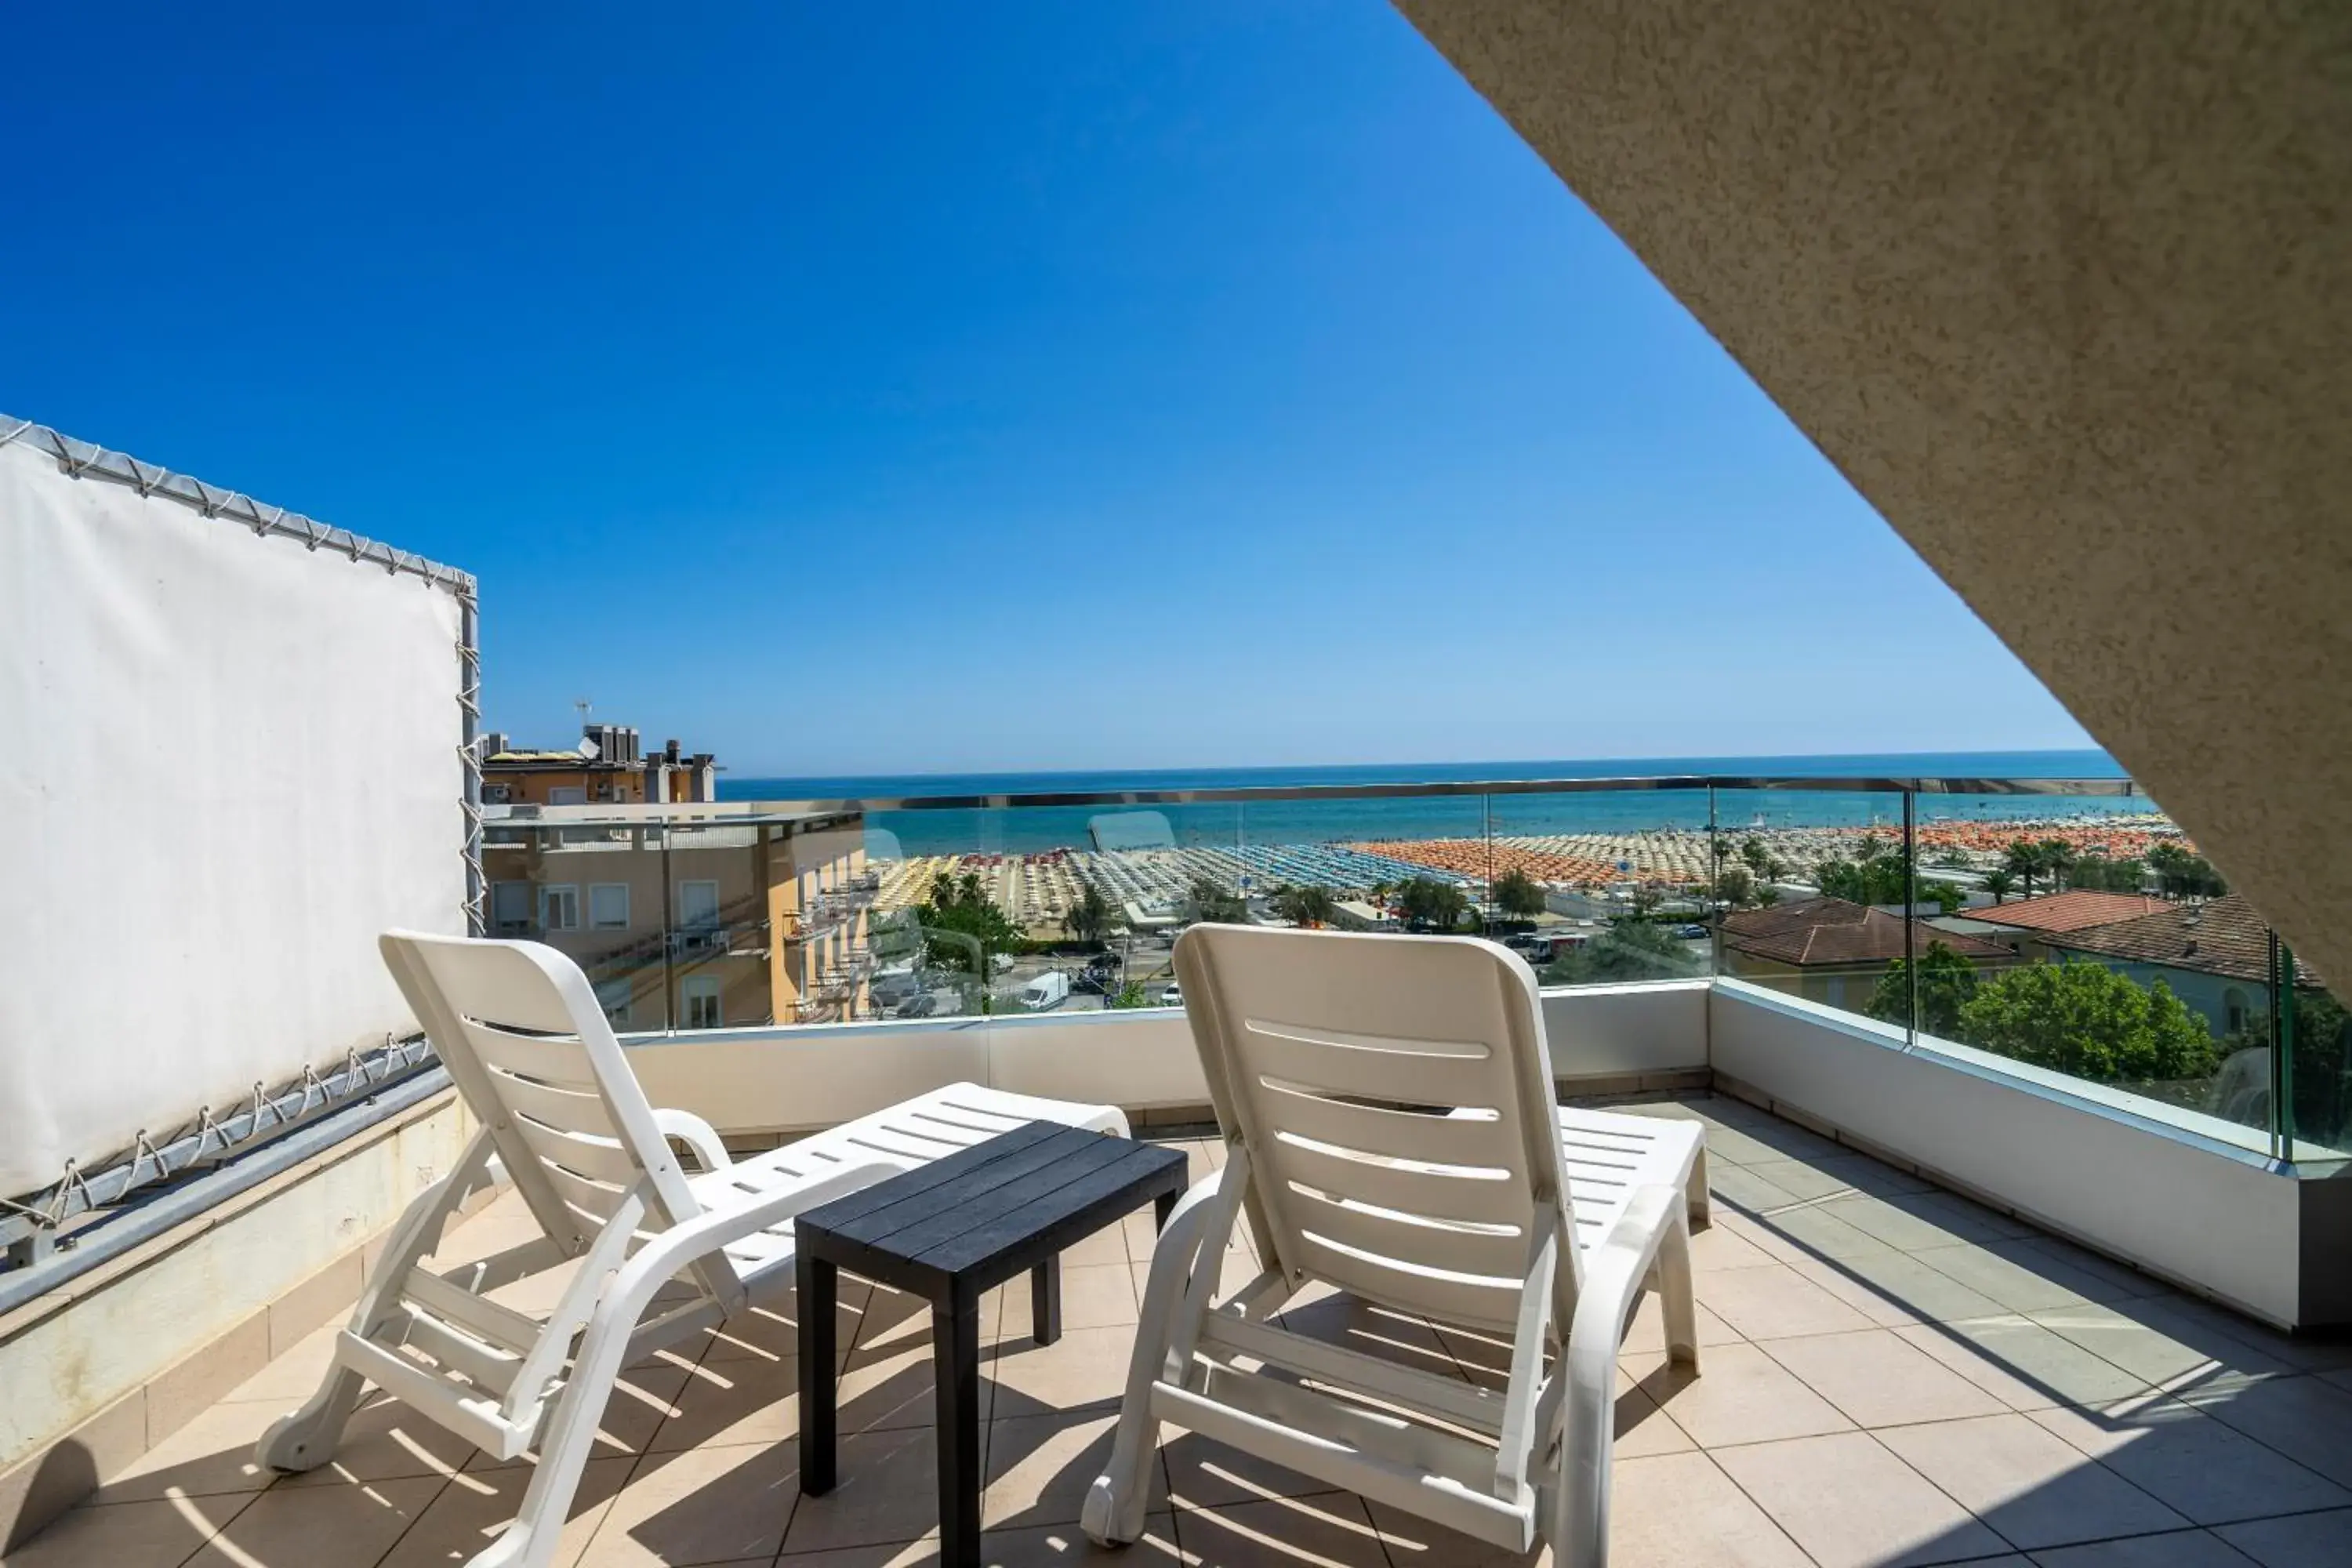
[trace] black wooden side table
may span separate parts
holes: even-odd
[[[945,1568],[975,1568],[980,1562],[981,1503],[978,1307],[982,1293],[1027,1269],[1032,1274],[1033,1331],[1038,1344],[1052,1344],[1060,1335],[1059,1253],[1151,1199],[1162,1225],[1188,1181],[1183,1152],[1048,1122],[1034,1122],[805,1213],[796,1217],[801,1489],[820,1495],[835,1485],[836,1390],[835,1297],[839,1268],[932,1302],[941,1559]]]

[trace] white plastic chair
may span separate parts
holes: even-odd
[[[335,1344],[333,1363],[311,1400],[271,1426],[257,1448],[263,1465],[303,1471],[328,1462],[366,1384],[375,1384],[500,1460],[541,1451],[517,1521],[469,1568],[544,1568],[551,1559],[616,1375],[624,1364],[707,1331],[793,1284],[794,1214],[1036,1119],[1126,1134],[1120,1111],[956,1084],[755,1158],[733,1163],[706,1121],[648,1104],[583,973],[568,957],[539,943],[456,939],[395,931],[380,939],[384,959],[482,1128],[451,1173],[414,1201],[392,1230],[376,1270]],[[545,1233],[541,1240],[441,1274],[424,1266],[463,1198],[493,1176],[496,1160]],[[578,1269],[543,1321],[487,1298],[500,1285],[578,1260]],[[671,1138],[690,1147],[703,1171],[688,1174],[672,1156]]]
[[[1672,1359],[1696,1365],[1688,1223],[1704,1210],[1703,1144],[1696,1122],[1559,1109],[1533,972],[1515,953],[1486,941],[1202,926],[1178,942],[1175,965],[1226,1147],[1223,1168],[1188,1192],[1160,1235],[1149,1276],[1128,1385],[1108,1468],[1089,1490],[1081,1522],[1098,1543],[1131,1542],[1140,1532],[1159,1422],[1167,1421],[1514,1552],[1549,1540],[1562,1568],[1605,1563],[1616,1363],[1622,1338],[1646,1280],[1655,1276]],[[1319,1282],[1389,1310],[1498,1332],[1511,1344],[1507,1384],[1498,1392],[1293,1333],[1267,1321],[1298,1289]],[[1233,1225],[1245,1215],[1265,1271],[1222,1303],[1212,1303]]]

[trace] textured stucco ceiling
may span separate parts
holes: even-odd
[[[1701,0],[1399,0],[1401,9],[1718,339],[1854,485],[2325,974],[2352,982],[2352,4],[1866,4]]]

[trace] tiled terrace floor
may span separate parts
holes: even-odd
[[[1704,1375],[1689,1380],[1666,1369],[1654,1300],[1643,1303],[1622,1353],[1612,1558],[1617,1568],[1983,1563],[1989,1568],[2303,1568],[2352,1563],[2352,1349],[2289,1342],[1734,1100],[1708,1099],[1638,1108],[1708,1121],[1716,1222],[1696,1237]],[[763,1316],[698,1352],[636,1370],[613,1408],[559,1560],[600,1568],[654,1563],[875,1568],[934,1560],[928,1322],[901,1298],[844,1287],[841,1487],[825,1499],[800,1498],[795,1483],[793,1332],[787,1315]],[[6,1560],[7,1567],[404,1568],[459,1563],[486,1546],[514,1510],[529,1469],[499,1466],[389,1403],[363,1408],[333,1467],[275,1481],[250,1465],[254,1437],[311,1389],[327,1345],[322,1331]],[[990,1562],[1010,1565],[1094,1561],[1075,1520],[1107,1449],[1151,1232],[1139,1218],[1066,1256],[1065,1339],[1049,1350],[1027,1342],[1025,1297],[998,1301],[984,1513]],[[1111,1560],[1135,1563],[1482,1566],[1508,1557],[1192,1437],[1171,1434],[1147,1540]],[[1291,1315],[1356,1343],[1478,1377],[1494,1352],[1478,1341],[1328,1300]],[[502,1202],[466,1226],[457,1238],[472,1256],[513,1244],[524,1221]]]

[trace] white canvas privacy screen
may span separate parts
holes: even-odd
[[[141,1132],[158,1142],[207,1107],[224,1118],[253,1094],[415,1027],[374,947],[388,925],[462,933],[467,893],[460,643],[470,579],[399,567],[415,557],[353,560],[350,536],[315,531],[346,548],[311,546],[265,526],[272,513],[235,497],[264,527],[205,511],[155,485],[161,471],[132,466],[133,482],[70,468],[75,454],[48,433],[0,417],[0,1197],[29,1193],[128,1148]],[[227,492],[195,489],[207,505]]]

